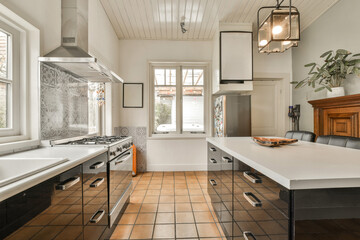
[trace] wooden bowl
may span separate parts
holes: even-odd
[[[262,146],[275,147],[282,145],[285,145],[295,143],[299,140],[295,139],[291,139],[279,138],[274,138],[256,137],[252,137],[253,141],[258,144]]]

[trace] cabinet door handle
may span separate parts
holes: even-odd
[[[243,236],[245,240],[256,240],[255,236],[254,235],[254,234],[249,231],[245,231],[244,233],[243,231]]]
[[[93,164],[88,168],[93,169],[97,169],[101,167],[106,163],[103,162],[97,162]]]
[[[245,178],[246,178],[253,183],[262,183],[262,179],[254,173],[253,173],[249,171],[245,171],[243,174]]]
[[[261,207],[262,205],[262,204],[261,200],[256,197],[253,193],[249,192],[244,192],[243,195],[246,200],[254,207]]]
[[[105,179],[103,178],[98,178],[90,184],[91,189],[92,188],[95,188],[99,186],[103,183]]]
[[[213,152],[216,152],[217,151],[216,148],[212,147],[210,147],[209,150]]]
[[[105,210],[98,210],[90,219],[90,223],[98,223],[102,218],[105,214]]]
[[[232,163],[233,161],[231,158],[227,157],[222,157],[222,160],[227,163]]]
[[[60,183],[56,186],[56,190],[64,190],[68,189],[80,181],[80,177],[78,176],[74,176],[76,177],[72,177]]]
[[[214,158],[210,158],[209,161],[214,164],[218,163],[217,162]]]
[[[216,186],[217,184],[217,183],[214,179],[210,179],[209,181],[212,186]]]

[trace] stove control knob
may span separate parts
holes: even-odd
[[[117,152],[121,152],[122,150],[121,146],[120,148],[119,146],[117,149]]]
[[[110,155],[115,156],[117,154],[114,152],[110,152]]]

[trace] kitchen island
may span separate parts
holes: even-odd
[[[227,237],[243,237],[247,239],[350,239],[360,239],[360,152],[357,150],[300,141],[291,145],[272,148],[260,146],[253,142],[250,137],[235,137],[233,138],[208,138],[208,191],[216,214]]]

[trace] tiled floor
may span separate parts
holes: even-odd
[[[210,203],[210,199],[207,193],[207,179],[206,172],[148,172],[139,175],[133,178],[134,187],[130,203],[112,235],[111,239],[222,239],[224,236]]]

